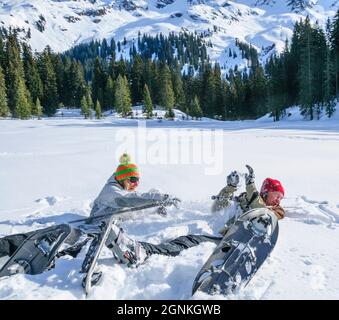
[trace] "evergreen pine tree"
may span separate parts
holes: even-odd
[[[81,113],[83,114],[85,119],[89,118],[90,116],[91,110],[88,105],[87,102],[86,98],[84,95],[81,100]]]
[[[288,66],[287,69],[288,74],[287,75],[287,82],[288,88],[289,102],[291,105],[295,104],[299,104],[299,90],[300,92],[299,83],[299,71],[301,55],[301,37],[302,21],[295,23],[291,43],[291,47],[289,52],[286,56],[286,62]]]
[[[23,43],[23,64],[27,88],[29,91],[31,95],[32,99],[32,101],[36,101],[37,98],[41,98],[43,93],[43,86],[40,77],[36,60],[33,56],[33,55],[30,48],[27,44]]]
[[[1,65],[0,68],[0,117],[6,117],[10,115],[10,112],[8,107],[7,100],[6,90],[5,81]]]
[[[333,20],[331,35],[331,48],[333,56],[334,65],[335,81],[335,95],[338,100],[339,98],[339,8]]]
[[[163,107],[169,112],[173,109],[175,101],[174,93],[172,83],[171,76],[169,68],[166,64],[163,63],[160,68],[159,75],[159,86],[158,97],[159,104]]]
[[[322,112],[322,108],[324,103],[324,98],[325,94],[324,89],[324,84],[326,80],[324,71],[326,68],[326,62],[327,46],[325,33],[317,22],[313,27],[313,33],[314,49],[313,47],[314,55],[314,61],[312,61],[313,65],[314,81],[312,84],[313,88],[313,103],[317,104],[316,115],[318,119],[319,119]]]
[[[143,112],[146,114],[147,118],[152,118],[153,114],[153,105],[149,90],[147,84],[144,85],[144,90],[143,97],[144,105]]]
[[[143,67],[143,62],[140,56],[139,55],[135,55],[133,59],[133,62],[131,70],[131,89],[132,103],[135,104],[141,102],[143,98],[143,83],[142,79]]]
[[[70,57],[66,56],[63,63],[62,70],[62,74],[60,73],[60,69],[58,70],[59,74],[59,83],[57,86],[58,88],[62,88],[62,91],[60,91],[60,99],[64,105],[69,106],[71,102],[72,99],[73,101],[73,96],[72,98],[73,93],[71,81],[70,72],[72,61]],[[58,68],[60,67],[58,64]],[[62,82],[61,84],[60,82],[61,80]]]
[[[110,56],[111,54],[111,60],[113,64],[115,62],[116,54],[116,44],[114,38],[111,39],[110,47],[111,51]],[[111,76],[113,77],[112,73]]]
[[[191,103],[193,100],[195,95],[197,95],[201,93],[201,92],[197,90],[197,87],[201,88],[196,84],[200,83],[198,78],[194,78],[192,75],[188,75],[183,78],[183,83],[185,99],[185,103],[186,107],[185,110],[183,110],[185,113],[190,114],[190,111]]]
[[[123,112],[124,96],[124,84],[123,79],[120,74],[119,75],[116,81],[115,86],[114,103],[114,107],[116,111],[116,112],[121,113]]]
[[[87,86],[85,89],[85,94],[87,106],[92,110],[93,108],[93,102],[91,92],[91,88]]]
[[[2,68],[4,70],[6,66],[6,56],[4,40],[3,36],[0,30],[0,65]]]
[[[37,119],[41,119],[41,118],[43,114],[43,109],[40,102],[39,98],[37,96],[36,101],[32,108],[32,115],[36,116],[37,117],[39,118]]]
[[[96,119],[101,119],[102,117],[102,113],[100,104],[99,100],[97,100],[95,108],[95,113]]]
[[[111,76],[108,76],[108,77],[105,90],[105,108],[108,109],[112,109],[114,102],[114,84],[112,79]]]
[[[224,94],[222,82],[221,71],[220,66],[217,62],[214,67],[213,74],[214,78],[215,98],[215,106],[214,104],[215,114],[217,115],[222,119],[224,120],[226,116],[225,111],[226,113],[224,99]]]
[[[30,117],[31,113],[31,98],[26,86],[24,76],[24,70],[22,61],[20,55],[20,46],[17,39],[15,34],[10,33],[7,40],[6,47],[6,55],[7,77],[6,81],[8,105],[13,116],[17,117],[21,119],[26,119]]]
[[[191,116],[196,118],[197,119],[201,118],[203,114],[202,115],[202,110],[200,106],[199,100],[197,96],[195,96],[191,103],[190,110],[191,108],[190,112]]]
[[[183,84],[182,79],[180,67],[177,62],[175,64],[174,71],[172,77],[173,88],[175,99],[175,104],[178,109],[182,111],[186,111],[186,105],[185,96],[183,88]]]
[[[309,117],[310,120],[313,120],[314,114],[314,101],[313,96],[314,94],[313,89],[314,74],[312,69],[313,65],[312,63],[314,59],[313,44],[313,32],[310,21],[308,16],[303,24],[302,22],[302,33],[300,39],[301,53],[300,57],[299,74],[299,85],[300,83],[299,100],[301,105],[300,110],[303,115]]]
[[[152,87],[154,82],[154,78],[156,78],[153,72],[154,71],[152,59],[146,59],[148,60],[144,61],[142,77],[144,84],[146,84],[147,85],[151,95],[152,99],[154,100],[154,98],[156,97],[152,96],[152,92],[153,88]]]
[[[117,68],[116,66],[115,55],[111,55],[108,68],[108,75],[112,78],[110,79],[114,80],[116,79],[116,75],[115,73]]]
[[[202,94],[203,113],[207,115],[207,116],[211,116],[215,115],[216,97],[216,89],[215,76],[212,69],[210,65],[208,65],[203,73],[202,78],[202,90],[203,96]]]
[[[267,85],[265,76],[263,68],[261,66],[256,68],[251,76],[249,81],[250,97],[249,104],[251,109],[248,113],[249,116],[255,118],[262,115],[266,114],[268,110],[267,107]]]
[[[286,75],[284,73],[282,59],[275,56],[272,56],[266,66],[266,70],[268,77],[267,81],[268,91],[268,109],[273,117],[275,121],[279,121],[283,113],[283,109],[287,106],[285,96],[286,98],[286,93],[287,89],[284,80]]]
[[[299,77],[299,98],[301,113],[313,120],[314,116],[320,117],[321,107],[320,107],[324,100],[324,74],[326,58],[326,39],[324,33],[318,24],[311,26],[309,18],[308,16],[303,24],[301,24],[300,50]]]
[[[131,112],[132,111],[131,106],[132,108],[130,93],[128,82],[126,77],[121,77],[123,76],[119,75],[116,81],[115,90],[115,105],[116,111],[122,115],[124,117],[128,116]]]
[[[331,39],[331,22],[328,18],[326,26],[326,56],[325,60],[324,79],[324,98],[325,112],[328,117],[332,116],[335,110],[335,104],[334,100],[335,94],[334,86],[335,80],[335,74],[333,58],[330,41]]]
[[[237,70],[233,79],[233,89],[234,109],[236,113],[237,117],[237,118],[242,119],[246,118],[246,107],[245,103],[246,91],[245,85],[243,81],[241,73]]]
[[[53,57],[52,62],[54,66],[55,73],[57,86],[57,89],[59,100],[63,105],[68,105],[68,98],[66,97],[68,93],[67,82],[65,82],[69,79],[65,79],[66,77],[65,72],[66,68],[66,63],[64,64],[63,62],[60,54],[58,54]],[[67,57],[65,60],[67,61]],[[78,103],[77,108],[79,105]]]
[[[42,53],[39,58],[39,69],[40,75],[43,85],[43,91],[42,104],[44,108],[44,113],[48,116],[54,115],[58,106],[58,96],[57,87],[56,76],[54,68],[52,61],[52,57],[51,48],[47,47]]]
[[[123,78],[123,76],[127,76],[127,66],[125,60],[124,61],[122,57],[121,57],[117,65],[116,66],[115,74],[119,75],[120,74]]]
[[[31,105],[30,96],[28,91],[25,85],[25,82],[23,78],[17,78],[16,81],[16,86],[17,90],[15,91],[14,98],[14,106],[15,104],[14,114],[21,119],[29,119],[31,115]]]
[[[281,75],[282,81],[280,87],[282,91],[283,108],[297,103],[294,98],[297,96],[294,92],[296,92],[297,82],[297,71],[293,69],[295,66],[294,61],[296,58],[293,59],[290,48],[288,40],[285,40],[285,47],[283,53],[281,54],[282,62],[282,77]]]
[[[65,98],[65,102],[68,106],[77,107],[81,102],[82,98],[85,94],[85,89],[86,85],[84,77],[84,73],[81,64],[74,59],[67,63],[67,69],[65,69],[64,80],[66,90],[67,94]]]
[[[100,104],[104,106],[104,91],[106,84],[106,76],[104,72],[102,64],[99,59],[98,56],[95,61],[94,70],[93,68],[92,87],[92,100],[94,101],[99,100]]]

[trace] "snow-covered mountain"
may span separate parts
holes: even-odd
[[[13,27],[20,28],[22,37],[27,37],[33,48],[40,51],[48,44],[55,51],[63,51],[77,44],[91,40],[114,37],[118,40],[125,37],[129,40],[136,38],[139,32],[153,34],[161,32],[166,34],[172,31],[177,32],[184,30],[202,32],[206,35],[207,41],[211,40],[213,47],[209,52],[211,58],[225,64],[228,59],[228,48],[234,47],[234,39],[238,38],[242,41],[250,43],[259,49],[267,53],[274,43],[278,51],[282,49],[286,38],[291,37],[293,24],[301,18],[309,15],[313,22],[318,20],[321,24],[325,24],[326,19],[334,15],[339,6],[339,0],[299,0],[294,2],[300,5],[288,6],[288,0],[236,0],[232,1],[222,0],[53,0],[2,0],[0,4],[0,27]]]

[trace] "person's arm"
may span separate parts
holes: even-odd
[[[153,190],[149,192],[144,193],[132,192],[123,189],[121,185],[115,181],[113,178],[110,178],[97,198],[96,197],[95,203],[101,208],[107,207],[119,209],[119,208],[140,206],[153,203],[157,201],[161,201],[165,200],[166,196],[157,191]]]
[[[248,165],[246,165],[246,166],[248,170],[248,174],[245,174],[246,192],[246,201],[247,203],[245,204],[246,210],[257,208],[261,208],[266,207],[264,200],[261,197],[255,185],[255,176],[253,168]]]
[[[237,186],[239,182],[239,177],[238,172],[234,171],[232,172],[227,177],[227,186],[222,189],[215,198],[215,199],[212,205],[212,212],[216,212],[228,206],[231,199],[234,193],[237,189]]]
[[[160,202],[165,200],[169,198],[170,197],[166,194],[161,194],[159,191],[155,190],[151,190],[148,192],[143,193],[135,192],[130,192],[125,190],[121,190],[121,195],[116,197],[115,200],[116,204],[120,207],[134,207],[152,203],[156,202]]]
[[[246,184],[246,197],[249,202],[254,201],[254,197],[255,198],[259,197],[259,192],[258,192],[254,182],[253,182],[249,184]]]
[[[229,201],[232,197],[237,188],[232,186],[227,186],[223,188],[216,197],[212,205],[212,212],[216,212],[228,206],[229,205]]]

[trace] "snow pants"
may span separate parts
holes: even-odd
[[[0,258],[4,256],[12,256],[15,251],[19,248],[26,239],[38,231],[32,231],[26,233],[20,234],[16,234],[0,238]],[[73,245],[79,240],[81,235],[81,231],[75,228],[74,228],[68,236],[64,241],[66,244]]]
[[[221,241],[222,237],[216,237],[204,235],[188,235],[184,236],[181,236],[170,241],[157,245],[145,242],[140,242],[143,247],[146,251],[147,255],[156,254],[171,256],[175,256],[179,255],[181,251],[198,245],[204,242],[212,242],[217,244]]]
[[[0,258],[4,256],[11,256],[22,243],[25,239],[33,233],[34,232],[28,232],[30,233],[12,235],[1,238],[0,239]]]

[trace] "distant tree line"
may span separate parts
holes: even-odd
[[[196,118],[204,116],[225,120],[242,119],[253,119],[270,112],[276,121],[285,114],[288,106],[299,105],[302,113],[309,119],[318,118],[324,111],[329,117],[334,113],[335,99],[339,98],[339,10],[335,17],[328,21],[324,29],[317,24],[311,25],[309,17],[295,24],[291,42],[286,41],[284,52],[273,55],[264,66],[259,61],[258,52],[250,45],[236,40],[236,44],[242,57],[248,61],[247,67],[241,70],[236,66],[223,75],[219,63],[211,63],[208,56],[204,36],[196,33],[172,33],[167,36],[160,34],[153,37],[139,34],[137,40],[116,42],[112,38],[108,44],[106,39],[76,46],[62,54],[53,53],[48,46],[43,52],[33,52],[27,44],[19,41],[15,30],[1,30],[0,35],[0,117],[11,116],[24,119],[34,116],[39,117],[43,115],[52,116],[60,106],[71,107],[80,107],[85,117],[91,117],[93,109],[99,118],[103,111],[114,109],[125,117],[131,115],[132,105],[144,104],[144,112],[148,118],[153,117],[153,109],[155,105],[165,108],[167,117],[173,117],[173,108],[177,108]],[[234,50],[229,52],[229,58],[236,58]]]
[[[286,106],[296,105],[300,105],[301,113],[311,120],[319,117],[323,111],[330,117],[334,113],[335,99],[339,99],[339,10],[331,23],[329,18],[324,31],[318,23],[312,26],[308,17],[303,21],[297,22],[295,25],[291,43],[286,42],[285,50],[281,54],[272,56],[266,66],[266,72],[268,84],[268,106],[274,116],[278,120],[285,112]]]

